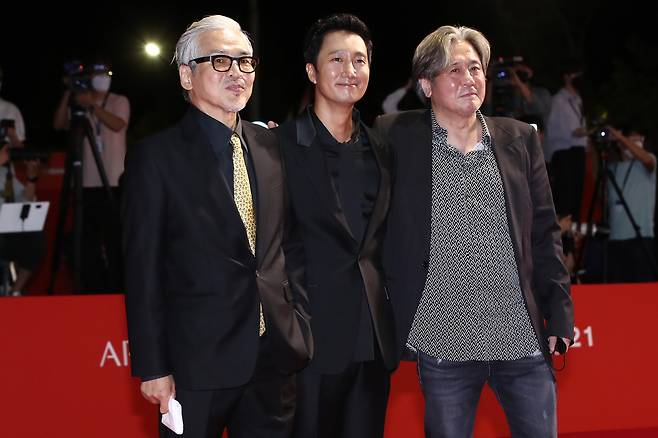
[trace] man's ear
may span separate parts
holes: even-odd
[[[420,78],[422,79],[419,79],[419,83],[424,94],[427,98],[430,98],[432,93],[430,81],[424,78]]]
[[[312,63],[307,63],[306,66],[306,72],[309,79],[313,84],[317,84],[316,72],[315,68]]]
[[[192,88],[192,71],[189,65],[179,65],[179,75],[181,87],[189,92]]]

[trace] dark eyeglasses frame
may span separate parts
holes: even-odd
[[[259,60],[257,57],[251,56],[246,56],[234,57],[227,55],[221,54],[217,54],[196,58],[189,61],[192,62],[199,63],[210,62],[215,71],[221,72],[225,72],[229,71],[232,67],[234,60],[237,65],[239,70],[244,73],[251,73],[255,72],[257,65],[258,67]],[[220,70],[216,68],[214,60],[218,58],[222,58],[229,59],[231,62],[225,70]],[[249,71],[243,70],[241,62],[246,59],[250,60],[253,65],[253,70]]]

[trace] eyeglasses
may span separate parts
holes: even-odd
[[[219,72],[226,72],[230,70],[234,61],[236,61],[239,70],[244,73],[253,73],[258,65],[258,58],[251,56],[232,57],[227,55],[212,55],[208,56],[192,59],[190,62],[200,63],[211,62],[213,69]]]

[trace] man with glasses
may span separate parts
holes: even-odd
[[[295,407],[294,371],[306,365],[312,351],[305,293],[297,281],[304,269],[286,264],[281,246],[285,226],[284,179],[276,140],[272,132],[241,119],[239,115],[251,95],[258,63],[248,38],[235,20],[215,14],[190,25],[177,42],[175,57],[184,94],[191,106],[179,123],[137,145],[128,153],[125,175],[125,194],[122,211],[126,265],[126,303],[133,375],[142,378],[141,394],[167,414],[173,397],[181,404],[185,437],[219,437],[226,428],[232,437],[288,437]],[[174,433],[161,425],[162,437],[174,437]]]

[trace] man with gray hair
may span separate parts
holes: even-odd
[[[560,235],[538,136],[530,125],[508,118],[484,117],[479,110],[485,95],[485,76],[490,54],[490,44],[480,32],[466,27],[442,26],[419,43],[413,59],[413,76],[431,102],[431,108],[381,116],[374,124],[393,152],[394,177],[384,250],[384,263],[398,331],[398,355],[407,347],[417,353],[419,377],[425,399],[425,427],[427,437],[471,437],[477,405],[483,385],[489,383],[506,412],[512,436],[556,437],[556,387],[551,369],[551,356],[565,352],[573,337],[573,314],[568,274],[562,262]]]
[[[141,391],[146,399],[160,406],[160,413],[167,413],[174,397],[182,407],[183,436],[196,438],[219,437],[226,428],[230,437],[288,438],[295,410],[295,371],[306,365],[312,353],[306,294],[300,286],[304,267],[287,265],[282,249],[287,213],[282,165],[275,135],[266,129],[241,119],[239,114],[251,96],[257,63],[250,40],[235,20],[215,14],[190,25],[178,41],[175,54],[181,86],[191,107],[178,123],[133,147],[127,156],[122,210],[126,281],[126,305],[133,375],[142,378]],[[174,433],[161,425],[160,436],[173,437]]]

